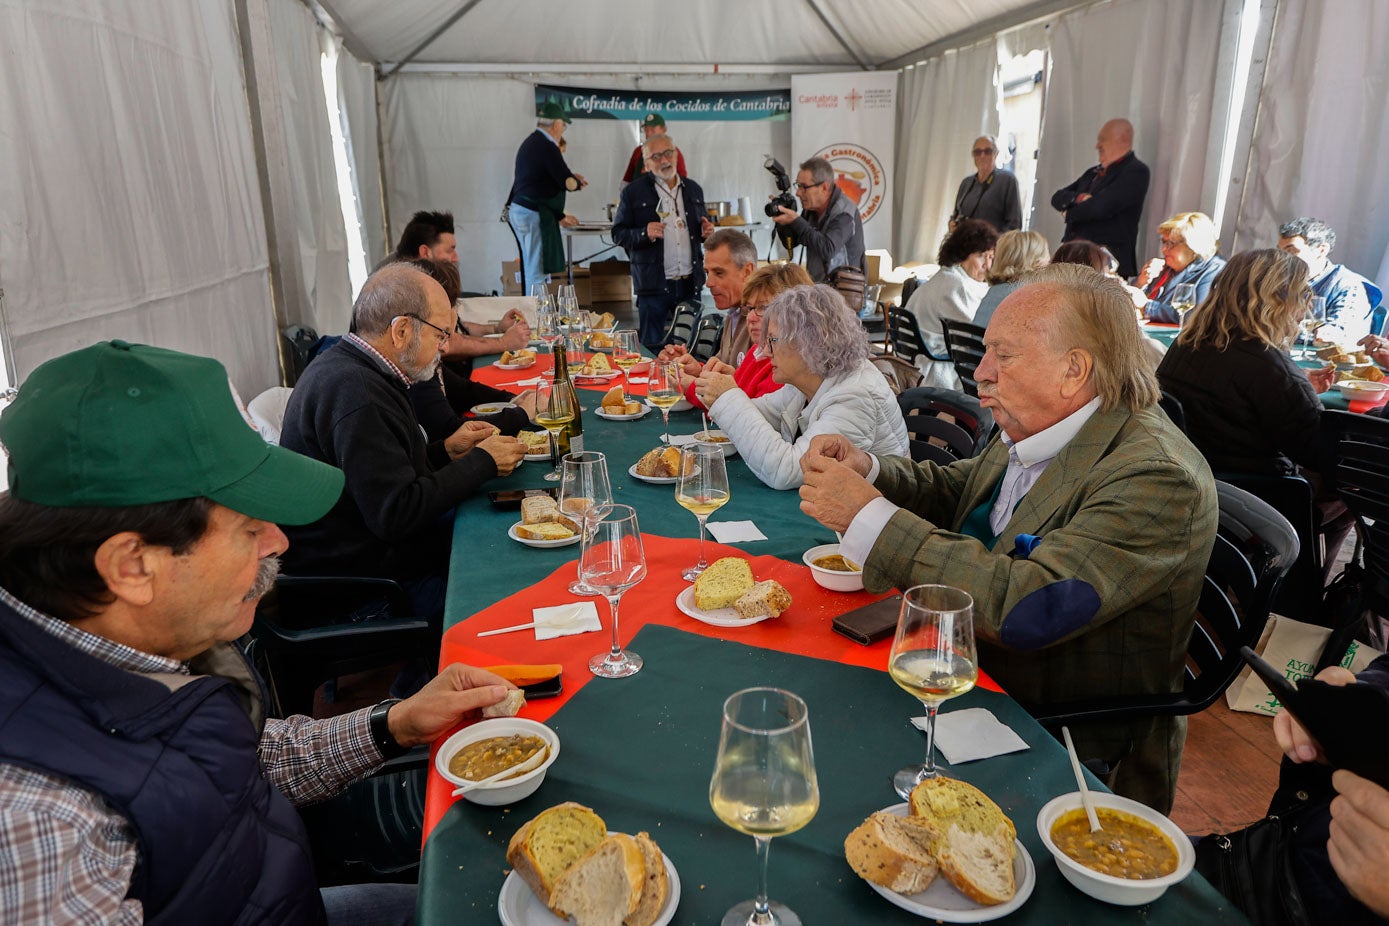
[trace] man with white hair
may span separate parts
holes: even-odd
[[[454,329],[456,313],[440,285],[414,266],[398,263],[380,269],[367,280],[354,306],[354,331],[312,362],[294,389],[286,410],[280,446],[343,469],[347,480],[343,495],[326,515],[308,524],[287,529],[293,545],[285,560],[286,571],[293,574],[374,576],[399,580],[413,598],[418,615],[441,616],[451,539],[451,510],[489,479],[510,473],[525,454],[518,439],[497,434],[491,425],[471,420],[443,441],[427,442],[410,404],[407,388],[432,376],[438,367],[440,349]]]
[[[1150,364],[1144,360],[1130,300],[1120,283],[1083,266],[1064,264],[1037,271],[1001,303],[985,335],[986,353],[977,370],[980,404],[992,411],[1001,431],[980,456],[946,466],[869,455],[838,435],[817,437],[803,460],[802,510],[844,536],[844,557],[863,564],[864,586],[872,592],[932,582],[956,586],[972,595],[981,667],[1030,709],[1042,712],[1073,701],[1180,691],[1186,650],[1219,518],[1213,476],[1202,456],[1156,405],[1160,393]],[[1108,782],[1115,791],[1166,812],[1173,800],[1185,732],[1184,719],[1163,717],[1072,725],[1082,758],[1103,760],[1113,769]]]
[[[1053,194],[1050,204],[1066,218],[1063,241],[1088,240],[1108,248],[1119,262],[1118,273],[1127,280],[1138,273],[1136,250],[1139,223],[1150,180],[1149,168],[1133,154],[1134,128],[1127,119],[1111,119],[1102,126],[1097,138],[1098,165],[1088,169],[1074,182]]]
[[[585,178],[569,169],[562,152],[561,144],[567,125],[573,121],[558,103],[548,102],[540,107],[536,130],[528,135],[519,147],[515,158],[514,179],[505,214],[520,244],[525,289],[546,279],[545,266],[556,266],[556,261],[562,261],[563,246],[559,227],[576,222],[563,212],[564,193],[578,191],[587,185]]]
[[[802,205],[802,213],[781,206],[773,219],[776,235],[789,250],[804,245],[806,269],[815,283],[833,283],[835,273],[842,268],[865,269],[865,249],[862,217],[856,204],[849,199],[838,186],[832,164],[822,156],[802,162],[796,178],[797,195]]]

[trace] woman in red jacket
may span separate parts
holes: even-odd
[[[784,291],[799,285],[812,285],[813,281],[805,269],[797,264],[783,263],[769,265],[759,268],[748,278],[742,293],[742,302],[752,345],[740,359],[736,368],[712,357],[704,366],[704,371],[726,377],[727,383],[717,390],[719,395],[728,388],[739,387],[752,399],[780,389],[782,384],[773,381],[770,356],[763,354],[758,346],[761,340],[763,312],[772,299]],[[695,377],[681,376],[686,398],[698,408],[706,408],[696,396],[694,388]]]

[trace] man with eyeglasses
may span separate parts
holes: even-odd
[[[366,281],[354,306],[354,331],[313,361],[295,387],[287,406],[280,445],[344,470],[345,491],[327,515],[307,525],[285,528],[292,544],[283,561],[287,574],[372,576],[398,580],[411,596],[416,614],[441,619],[451,539],[451,511],[493,476],[510,474],[525,454],[523,443],[482,422],[469,421],[443,441],[427,442],[406,395],[410,384],[431,378],[439,365],[440,349],[454,329],[455,312],[441,286],[416,267],[396,262],[377,271]]]
[[[1021,204],[1016,177],[1011,172],[996,168],[997,144],[992,136],[985,135],[975,139],[971,152],[976,170],[960,183],[948,228],[953,231],[960,220],[970,218],[987,221],[999,232],[1022,229]]]
[[[778,237],[789,250],[804,245],[806,269],[815,283],[832,282],[831,276],[841,268],[850,267],[862,270],[865,266],[865,249],[862,219],[857,207],[836,185],[834,168],[827,159],[816,157],[801,163],[795,187],[803,208],[801,213],[782,207],[773,219]]]
[[[706,216],[704,194],[698,182],[679,176],[676,161],[678,150],[668,134],[656,134],[642,145],[648,172],[635,179],[622,192],[613,227],[613,241],[628,252],[638,313],[638,326],[640,342],[653,350],[662,340],[677,303],[696,300],[704,282],[701,243],[715,228]]]

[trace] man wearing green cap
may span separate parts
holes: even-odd
[[[564,212],[565,193],[583,189],[588,184],[583,176],[571,171],[564,159],[560,144],[567,126],[572,120],[558,103],[551,101],[543,104],[538,111],[537,128],[521,144],[515,158],[514,184],[508,197],[506,215],[520,245],[523,274],[523,290],[528,291],[531,284],[544,281],[547,274],[562,272],[565,264],[560,225],[575,225],[578,221]]]
[[[647,172],[645,161],[644,145],[639,143],[633,151],[621,180],[619,192],[623,191],[633,181]],[[666,122],[660,114],[652,112],[647,114],[640,123],[644,142],[648,142],[654,137],[667,134]],[[689,178],[682,152],[676,150],[676,172],[680,178]]]
[[[64,355],[34,370],[0,420],[0,441],[8,456],[9,493],[0,494],[0,920],[18,923],[354,923],[369,910],[411,915],[413,886],[365,885],[318,890],[303,824],[293,806],[323,801],[407,747],[432,741],[466,716],[503,698],[507,683],[482,670],[454,664],[413,697],[325,720],[264,718],[261,683],[233,641],[250,630],[257,601],[272,586],[286,538],[277,525],[312,522],[332,506],[343,488],[341,471],[266,443],[242,420],[221,363],[209,359],[114,340]]]

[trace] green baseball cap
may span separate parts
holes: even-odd
[[[554,101],[548,101],[539,108],[538,115],[541,119],[556,120],[562,120],[568,124],[573,123],[572,119],[561,105]]]
[[[32,372],[0,419],[0,441],[8,455],[9,491],[18,498],[53,507],[128,507],[202,496],[252,518],[293,526],[316,521],[329,511],[341,494],[345,477],[339,469],[265,442],[243,417],[233,397],[225,368],[216,360],[118,340],[100,343],[50,360]]]
[[[645,127],[665,127],[667,123],[659,113],[650,113],[643,119],[641,124]]]

